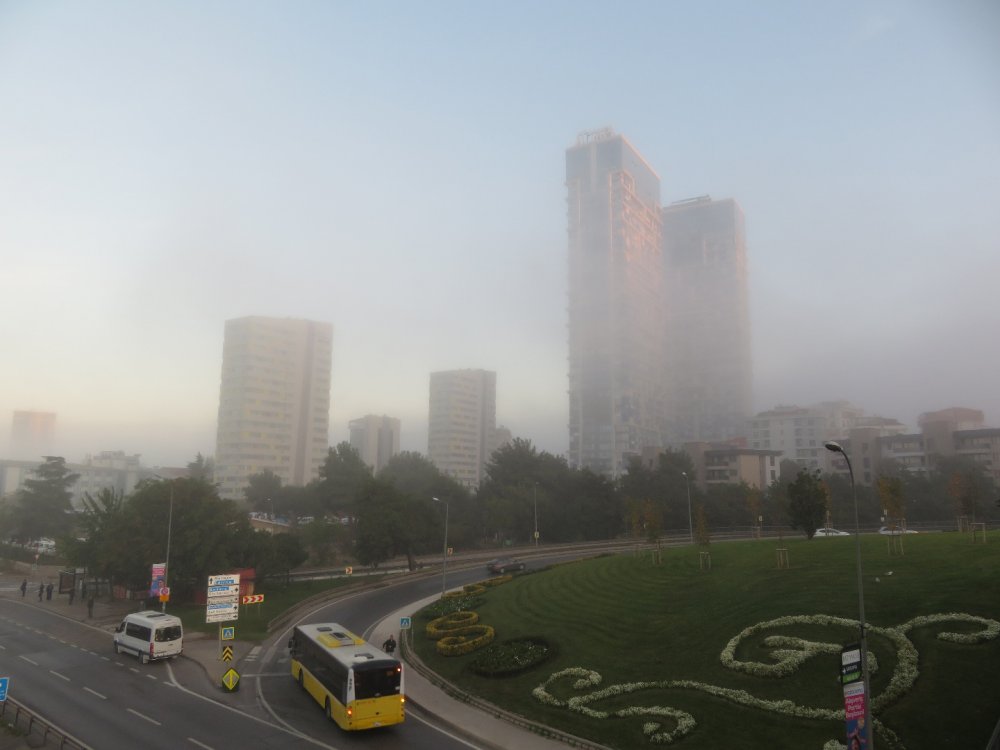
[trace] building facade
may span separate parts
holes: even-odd
[[[472,490],[478,487],[483,478],[485,466],[496,443],[496,373],[478,368],[430,373],[428,444],[428,458],[441,471]]]
[[[350,444],[358,453],[361,459],[376,473],[386,466],[390,459],[400,452],[400,420],[386,416],[367,415],[349,422]]]
[[[608,129],[582,134],[566,153],[566,179],[568,198],[569,463],[575,467],[614,477],[625,471],[630,457],[640,455],[645,447],[662,447],[666,416],[660,182],[656,173],[625,138]]]
[[[863,410],[843,401],[830,401],[807,407],[791,406],[779,406],[772,410],[758,413],[748,421],[748,444],[750,448],[779,451],[783,460],[792,460],[801,467],[810,470],[830,471],[833,464],[832,454],[824,448],[827,440],[842,441],[864,416]]]
[[[13,412],[10,437],[11,437],[10,452],[11,457],[17,459],[35,460],[47,455],[51,455],[55,444],[56,432],[56,414],[52,412],[18,410]]]
[[[732,199],[714,201],[706,196],[670,204],[662,210],[664,285],[667,303],[666,335],[669,358],[669,442],[676,444],[691,441],[726,441],[745,435],[746,419],[752,415],[752,367],[746,247],[743,209]]]
[[[306,320],[267,318],[253,316],[226,321],[225,327],[215,463],[215,480],[222,498],[242,500],[251,475],[270,470],[280,478],[283,485],[303,486],[316,477],[329,449],[330,380],[332,357],[332,324]]]

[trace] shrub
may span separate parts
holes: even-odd
[[[474,626],[479,620],[478,614],[473,611],[457,611],[435,619],[428,623],[425,630],[427,637],[432,640],[438,640],[447,636],[458,635],[458,631],[470,626]]]
[[[541,636],[515,638],[492,644],[485,649],[470,663],[469,668],[476,674],[486,677],[506,677],[526,671],[549,660],[557,654],[557,649]]]
[[[441,637],[436,646],[437,652],[445,656],[460,656],[488,645],[495,639],[495,629],[487,625],[470,625],[448,631],[448,635]]]
[[[482,597],[464,595],[460,597],[452,597],[440,599],[419,612],[422,618],[436,619],[455,612],[473,610],[483,603]]]

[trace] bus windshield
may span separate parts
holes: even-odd
[[[355,666],[354,670],[355,678],[355,699],[361,699],[372,698],[398,694],[400,690],[401,668],[397,663],[383,663],[363,666]]]

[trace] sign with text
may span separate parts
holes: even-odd
[[[843,648],[841,655],[841,679],[843,687],[846,732],[848,748],[865,748],[867,739],[865,721],[867,696],[865,690],[861,644],[853,644]]]
[[[151,576],[150,597],[157,597],[161,595],[161,590],[164,586],[166,573],[166,563],[156,563],[151,566]]]
[[[237,620],[239,604],[240,574],[223,574],[208,577],[206,616],[206,623],[213,623]]]
[[[6,701],[9,684],[9,677],[0,677],[0,702]]]

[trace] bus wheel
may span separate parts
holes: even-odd
[[[326,716],[329,720],[333,719],[332,715],[331,702],[328,696],[325,701],[325,710]]]

